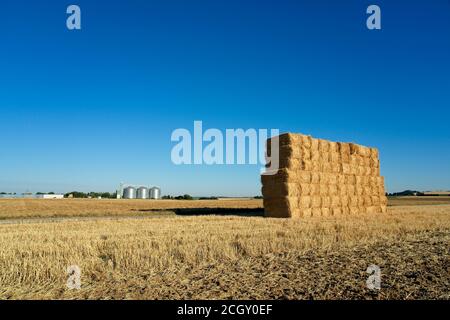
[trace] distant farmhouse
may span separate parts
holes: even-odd
[[[64,197],[64,195],[60,194],[38,194],[37,193],[36,198],[41,199],[63,199]]]

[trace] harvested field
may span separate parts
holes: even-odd
[[[139,216],[143,217],[151,215],[154,216],[176,214],[193,214],[200,213],[219,214],[254,215],[262,215],[263,201],[260,199],[239,199],[235,198],[231,200],[142,200],[92,199],[68,199],[56,200],[34,199],[0,199],[0,220],[11,219],[16,219],[70,217],[116,217]],[[441,196],[439,197],[389,197],[387,206],[423,205],[446,204],[450,204],[450,197]]]
[[[129,216],[147,216],[152,213],[173,213],[178,209],[187,209],[191,208],[202,210],[210,208],[237,209],[244,211],[248,209],[262,208],[262,200],[251,199],[239,200],[153,200],[97,199],[66,199],[56,200],[34,199],[0,199],[0,219],[36,218],[59,217],[80,217]]]
[[[429,205],[446,204],[450,204],[450,197],[446,196],[400,196],[398,197],[388,197],[388,204],[389,206],[393,206],[416,205]]]
[[[220,216],[189,216],[169,215],[150,218],[131,219],[124,217],[138,206],[147,209],[148,205],[126,200],[127,208],[110,210],[119,214],[123,218],[112,220],[98,217],[94,220],[25,223],[0,224],[0,299],[18,298],[145,299],[218,299],[222,298],[249,299],[357,299],[449,299],[450,237],[450,205],[399,206],[389,207],[388,213],[300,219],[274,219],[258,217]],[[367,267],[372,264],[379,265],[382,275],[381,290],[373,291],[366,288]],[[69,290],[66,286],[67,277],[66,268],[70,265],[78,265],[81,269],[81,290]],[[56,206],[71,203],[80,204],[82,215],[86,215],[84,206],[89,200],[51,201]],[[249,206],[261,205],[259,201],[252,201]],[[39,207],[39,200],[28,202]],[[99,203],[105,200],[93,200],[91,204]]]

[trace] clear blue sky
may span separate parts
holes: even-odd
[[[85,1],[39,1],[7,0],[0,3],[0,191],[114,191],[120,181],[161,185],[164,194],[189,193],[195,195],[255,195],[260,193],[259,166],[174,166],[170,159],[172,129],[192,127],[194,120],[202,120],[207,128],[278,128],[282,131],[300,132],[336,141],[352,141],[380,148],[381,166],[388,191],[450,189],[450,1],[263,1],[233,0]],[[377,3],[382,9],[382,31],[369,31],[366,27],[366,7]],[[78,4],[82,11],[82,31],[66,30],[66,9],[69,4]]]

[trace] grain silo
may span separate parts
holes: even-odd
[[[149,197],[149,189],[146,187],[142,186],[137,189],[137,199],[148,199]]]
[[[123,192],[123,198],[126,199],[135,199],[136,197],[136,188],[129,186],[130,187],[126,187]]]
[[[150,190],[150,198],[153,199],[160,199],[161,197],[161,192],[160,188],[156,187],[152,187]]]

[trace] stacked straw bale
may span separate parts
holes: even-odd
[[[265,217],[296,217],[325,216],[347,214],[374,213],[386,212],[387,199],[385,195],[384,180],[380,173],[380,165],[377,149],[367,147],[352,143],[333,142],[320,139],[316,139],[306,135],[286,133],[279,136],[279,168],[275,175],[262,175],[262,193],[264,200]],[[271,143],[270,138],[267,143],[269,155]]]

